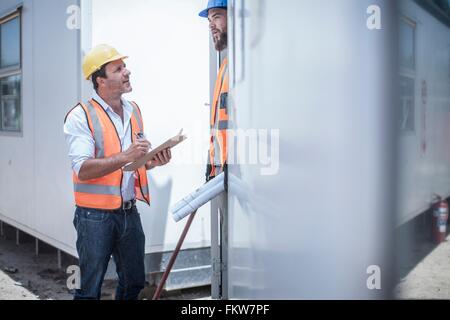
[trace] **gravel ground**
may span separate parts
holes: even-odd
[[[19,300],[25,298],[17,289],[27,292],[27,297],[34,296],[35,299],[67,300],[72,298],[71,294],[68,290],[66,284],[67,275],[63,271],[58,269],[57,256],[56,250],[47,246],[40,244],[42,251],[39,256],[35,256],[34,240],[30,239],[18,247],[13,240],[2,237],[0,241],[0,280],[1,286],[5,286],[0,292],[0,299]]]

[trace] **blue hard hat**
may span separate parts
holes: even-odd
[[[202,17],[207,18],[209,10],[213,8],[227,8],[227,0],[209,0],[208,3],[207,8],[199,13],[199,16]]]

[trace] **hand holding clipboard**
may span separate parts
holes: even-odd
[[[154,149],[150,151],[143,157],[134,162],[127,165],[122,169],[125,171],[134,171],[146,165],[147,162],[153,160],[156,155],[164,150],[169,149],[174,147],[180,143],[186,140],[187,139],[186,135],[182,135],[183,128],[179,134],[171,138],[159,146]]]

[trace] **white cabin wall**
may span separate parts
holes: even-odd
[[[2,150],[0,157],[1,180],[0,185],[0,211],[5,221],[65,251],[74,254],[74,245],[75,233],[71,222],[73,218],[73,201],[70,171],[62,129],[65,114],[78,99],[79,85],[79,31],[66,28],[67,7],[79,2],[64,0],[41,0],[37,1],[23,1],[22,18],[22,96],[23,134],[18,136],[4,136],[0,134],[0,143]],[[1,9],[6,5],[11,6],[15,1],[2,2]]]

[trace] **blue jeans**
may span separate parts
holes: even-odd
[[[116,291],[116,300],[136,300],[145,283],[145,269],[144,265],[145,247],[145,236],[143,231],[139,214],[135,205],[131,210],[119,210],[112,212],[77,207],[73,223],[77,232],[77,241],[76,246],[78,251],[81,277],[81,288],[75,291],[74,299],[101,299],[101,288],[111,255],[114,259],[118,276],[118,285]]]

